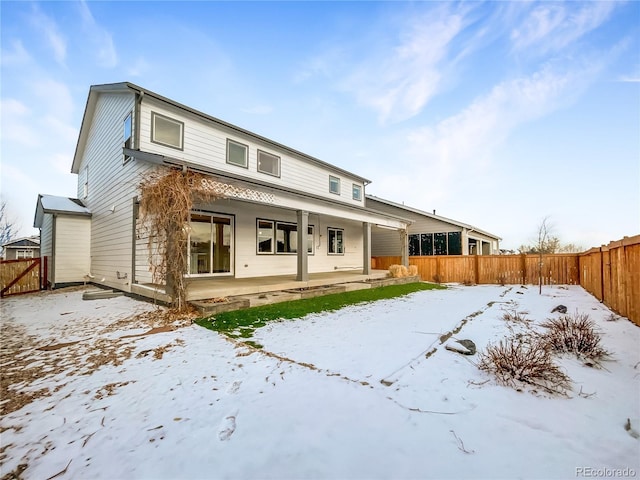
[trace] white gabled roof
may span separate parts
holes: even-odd
[[[63,214],[72,215],[91,216],[91,212],[83,204],[80,200],[66,197],[39,194],[36,209],[34,221],[34,227],[41,228],[44,214]]]

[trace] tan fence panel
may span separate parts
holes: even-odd
[[[40,262],[40,258],[34,258],[32,259],[27,259],[0,261],[0,296],[4,297],[6,296],[32,292],[39,290],[41,285]]]
[[[477,268],[476,283],[481,284],[498,284],[502,285],[511,284],[520,284],[524,283],[525,273],[525,256],[521,255],[507,255],[501,256],[493,255],[491,256],[476,256]]]
[[[578,256],[579,258],[580,280],[580,285],[599,300],[603,301],[603,292],[602,257],[601,249],[594,248]]]

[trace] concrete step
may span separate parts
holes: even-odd
[[[101,290],[93,290],[87,291],[83,293],[83,300],[89,300],[106,299],[118,297],[123,295],[123,292],[119,291],[99,289]]]

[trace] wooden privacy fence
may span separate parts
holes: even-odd
[[[409,264],[417,266],[422,280],[442,283],[493,284],[538,284],[539,265],[542,263],[542,281],[544,285],[562,284],[580,285],[614,311],[640,325],[640,235],[613,242],[606,246],[594,248],[579,254],[561,254],[543,255],[541,262],[539,255],[441,256],[409,256]],[[372,258],[372,269],[388,269],[391,264],[401,264],[401,256],[381,256]]]
[[[0,297],[28,293],[40,290],[43,284],[43,279],[46,279],[46,272],[43,272],[41,258],[37,258],[14,260],[0,261]],[[46,269],[46,256],[44,264]]]
[[[540,259],[538,255],[476,255],[472,256],[409,256],[409,264],[418,266],[418,271],[423,280],[441,283],[494,284],[538,284],[538,276]],[[542,255],[542,280],[544,285],[557,284],[579,284],[580,272],[577,254]],[[388,269],[389,265],[401,263],[401,256],[372,257],[372,267],[378,269]]]
[[[606,246],[593,248],[579,255],[580,283],[586,290],[616,312],[630,319],[640,326],[640,234],[633,237],[626,237],[618,241],[611,242]]]

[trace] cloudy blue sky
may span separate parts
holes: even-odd
[[[640,232],[640,3],[636,2],[286,2],[1,2],[1,194],[22,227],[22,235],[31,234],[37,193],[75,196],[77,178],[69,171],[90,84],[128,81],[371,179],[367,193],[472,224],[503,237],[502,247],[513,248],[532,241],[541,220],[548,216],[560,240],[590,247]]]

